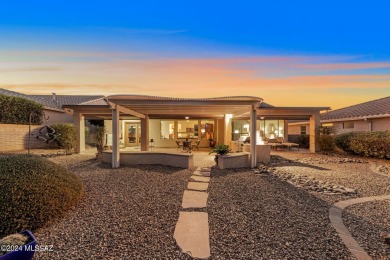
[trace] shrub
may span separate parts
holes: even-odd
[[[33,125],[38,125],[42,123],[43,112],[44,110],[43,105],[31,100],[25,98],[8,96],[4,95],[0,95],[0,123],[7,124],[29,124],[29,120],[30,112],[32,115],[31,119]]]
[[[90,128],[86,126],[85,129],[85,140],[88,140],[88,138],[90,134]]]
[[[16,155],[0,157],[0,181],[1,185],[0,194],[0,236],[6,235],[19,232],[25,229],[35,229],[41,227],[50,220],[62,216],[66,211],[77,203],[81,197],[83,192],[82,184],[80,178],[74,174],[69,172],[64,168],[44,158],[37,156]]]
[[[310,136],[305,134],[303,134],[298,136],[298,141],[299,147],[308,149],[310,145]]]
[[[76,147],[77,135],[77,131],[75,125],[68,123],[64,123],[62,124],[57,124],[50,126],[57,132],[55,133],[59,136],[55,139],[55,141],[60,148],[64,148],[65,149],[67,153],[71,153],[74,149]]]
[[[215,146],[211,152],[208,154],[215,153],[218,155],[224,155],[231,152],[231,148],[230,150],[229,145],[219,144],[220,145],[215,145]]]
[[[104,143],[104,139],[106,131],[104,126],[96,126],[94,132],[94,139],[96,147],[103,149]]]
[[[336,138],[336,145],[345,151],[357,155],[377,158],[386,159],[390,159],[390,131],[379,131],[377,132],[352,132],[339,135]]]
[[[326,126],[320,126],[316,128],[316,135],[317,135],[319,139],[318,139],[320,147],[321,150],[326,151],[333,151],[336,145],[335,144],[334,136],[336,132],[336,130],[334,127]]]

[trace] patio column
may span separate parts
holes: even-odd
[[[119,140],[120,130],[119,119],[120,117],[118,108],[115,105],[115,109],[112,110],[112,168],[119,168],[120,164],[120,153],[119,148],[120,144]]]
[[[147,114],[145,114],[145,118],[141,118],[141,151],[148,151],[149,149],[149,118]]]
[[[231,120],[233,116],[232,114],[225,114],[224,117],[224,139],[223,143],[230,146],[231,136],[232,131]]]
[[[85,128],[84,115],[80,113],[74,113],[73,118],[74,125],[76,126],[77,135],[75,151],[77,153],[81,153],[85,152]]]
[[[284,139],[288,141],[288,120],[284,120]]]
[[[313,114],[312,114],[310,118],[310,151],[313,153],[318,152],[320,148],[319,143],[318,137],[316,135],[316,129],[319,125],[320,127],[320,114],[321,113],[317,112]]]
[[[257,112],[256,107],[252,106],[251,108],[250,115],[250,162],[251,168],[252,168],[256,167],[257,163],[256,158],[257,160],[256,151],[256,142],[257,144],[256,135],[256,130]]]

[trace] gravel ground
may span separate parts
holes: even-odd
[[[390,178],[384,175],[376,174],[370,170],[370,164],[378,161],[367,158],[357,158],[349,156],[335,156],[329,155],[279,152],[281,153],[274,153],[275,156],[279,156],[292,161],[284,163],[281,163],[275,167],[277,170],[287,172],[294,175],[304,175],[324,182],[328,182],[337,185],[341,185],[345,187],[351,188],[356,190],[356,194],[352,196],[338,195],[328,195],[315,192],[310,193],[332,204],[340,200],[344,200],[353,197],[363,197],[390,194]],[[382,164],[388,164],[388,161],[382,161]]]
[[[182,197],[191,173],[190,171],[171,167],[155,166],[146,166],[124,167],[114,170],[108,165],[97,163],[93,156],[74,155],[68,156],[53,157],[52,160],[67,167],[81,177],[85,186],[85,197],[78,206],[63,218],[39,230],[35,233],[40,245],[54,245],[54,252],[37,252],[35,259],[119,259],[142,258],[159,258],[163,257],[176,258],[186,258],[187,256],[181,253],[173,237],[174,230],[180,211]]]
[[[346,209],[343,213],[343,221],[350,232],[357,241],[366,251],[369,255],[375,259],[390,259],[390,245],[386,244],[381,236],[381,233],[390,233],[390,201],[375,201],[377,202],[372,202],[354,205],[346,208]]]
[[[240,258],[265,259],[353,259],[347,248],[342,243],[330,223],[328,216],[329,204],[305,191],[294,187],[288,183],[272,175],[258,175],[247,169],[239,170],[214,170],[210,190],[208,209],[210,227],[211,253],[213,258],[236,259]]]

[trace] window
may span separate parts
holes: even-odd
[[[307,127],[305,126],[300,126],[300,134],[302,135],[306,135],[307,133]]]
[[[161,120],[161,139],[175,139],[174,134],[175,122],[171,120]]]
[[[198,120],[178,120],[178,139],[185,138],[198,138]]]
[[[352,128],[353,130],[354,126],[354,122],[346,122],[344,123],[343,124],[343,128],[346,129],[351,129]]]

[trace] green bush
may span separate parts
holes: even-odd
[[[320,149],[324,151],[332,151],[334,150],[336,145],[335,142],[334,138],[335,138],[336,129],[334,127],[328,126],[320,126],[316,128],[316,135],[317,135],[319,139],[317,140],[319,141]]]
[[[0,237],[10,234],[19,232],[25,229],[35,229],[41,227],[50,220],[61,216],[70,208],[77,204],[83,193],[82,183],[79,177],[47,159],[37,156],[16,155],[0,157],[0,182],[1,186],[0,191]]]
[[[20,97],[15,97],[3,95],[0,95],[0,123],[5,124],[29,124],[29,117],[31,112],[32,114],[31,120],[33,125],[37,125],[41,124],[43,115],[44,107],[40,104],[34,101]]]
[[[302,134],[298,136],[298,141],[299,147],[308,149],[310,145],[310,136],[305,134]]]
[[[64,148],[65,149],[67,153],[71,153],[74,149],[76,147],[77,137],[77,132],[76,128],[74,124],[66,123],[62,123],[64,124],[57,124],[50,126],[57,132],[55,133],[59,136],[55,139],[55,141],[60,148]]]
[[[379,131],[377,132],[352,132],[343,134],[336,136],[335,140],[337,146],[347,152],[358,155],[362,156],[378,158],[383,159],[390,159],[390,131]]]

